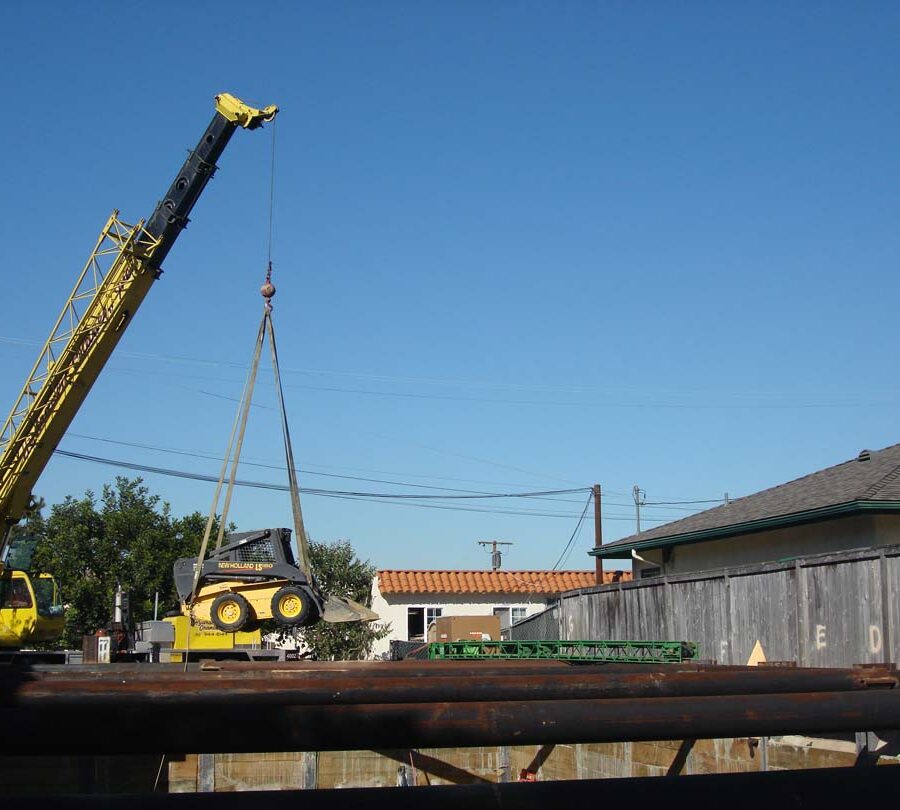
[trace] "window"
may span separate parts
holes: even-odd
[[[442,615],[442,607],[409,607],[407,617],[407,639],[410,641],[425,641],[428,626],[437,618]]]
[[[519,621],[525,618],[527,609],[523,607],[512,607],[511,610],[511,619],[512,625]]]
[[[661,567],[649,567],[640,569],[640,579],[646,578],[657,577],[661,575]]]
[[[493,610],[493,615],[500,617],[501,630],[507,629],[510,625],[510,607],[495,607]]]
[[[410,641],[424,641],[425,626],[424,625],[424,608],[408,608],[407,629],[407,639]]]
[[[428,632],[429,625],[436,619],[440,618],[444,612],[444,608],[429,607],[421,608],[407,608],[406,613],[406,637],[408,641],[425,641],[425,637]]]
[[[235,560],[240,562],[271,563],[276,562],[272,538],[268,537],[247,544],[239,547],[234,553]]]
[[[16,577],[5,582],[0,603],[0,607],[5,608],[32,608],[32,598],[25,579]]]
[[[59,599],[59,594],[54,580],[48,577],[35,577],[32,581],[33,590],[34,590],[38,613],[42,616],[59,616],[63,615],[63,607]]]

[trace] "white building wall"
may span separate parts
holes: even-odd
[[[392,640],[408,641],[407,626],[407,609],[413,607],[426,607],[442,608],[442,616],[477,615],[493,615],[493,609],[499,607],[524,608],[526,617],[542,611],[555,596],[524,594],[442,594],[435,593],[421,594],[381,594],[377,576],[373,584],[372,610],[378,614],[382,623],[391,624],[391,633],[374,645],[373,654],[378,657],[388,652]]]

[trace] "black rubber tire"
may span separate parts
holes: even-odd
[[[213,602],[210,611],[210,616],[213,623],[220,630],[224,632],[238,632],[242,630],[250,618],[250,607],[246,599],[238,594],[227,592],[219,595]],[[236,607],[236,617],[230,621],[220,615],[220,611],[226,603],[233,603]]]
[[[281,588],[274,594],[271,603],[272,616],[279,625],[287,627],[295,627],[307,624],[313,605],[310,595],[302,588],[289,585]],[[294,609],[288,609],[292,605],[296,605],[299,600],[299,606]]]

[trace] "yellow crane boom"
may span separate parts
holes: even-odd
[[[279,110],[274,105],[261,109],[250,107],[228,93],[216,96],[216,111],[212,121],[149,219],[133,225],[123,223],[116,209],[107,222],[27,380],[0,431],[0,573],[4,572],[11,528],[25,515],[37,480],[154,281],[161,275],[161,264],[188,221],[188,215],[216,169],[216,163],[236,128],[254,129],[273,119]],[[0,592],[0,620],[5,610]]]

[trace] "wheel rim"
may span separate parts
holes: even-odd
[[[233,624],[240,618],[240,607],[236,601],[232,600],[228,600],[220,604],[217,613],[219,619],[226,624]]]
[[[303,607],[303,603],[301,597],[295,594],[285,594],[279,601],[279,610],[284,617],[292,619],[297,617],[301,614]]]

